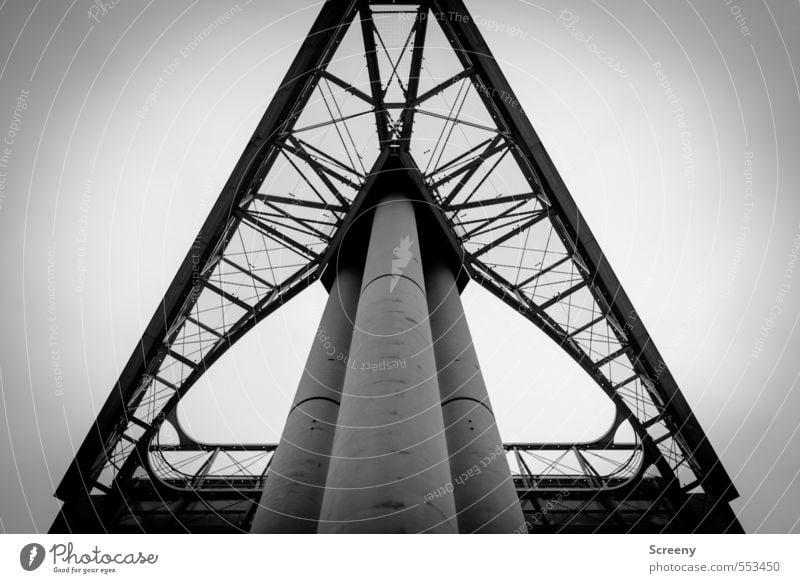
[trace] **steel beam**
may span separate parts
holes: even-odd
[[[326,2],[322,8],[309,33],[201,229],[124,369],[57,489],[56,496],[63,500],[82,494],[87,497],[96,476],[94,469],[106,454],[106,448],[113,445],[126,405],[146,373],[150,364],[157,358],[167,331],[191,299],[198,267],[204,265],[229,231],[233,210],[250,189],[280,132],[290,129],[296,117],[293,112],[301,112],[310,94],[309,82],[316,69],[327,65],[354,14],[354,1]]]
[[[462,0],[432,0],[431,9],[465,68],[472,68],[481,87],[479,93],[501,131],[506,131],[517,146],[513,152],[530,183],[541,182],[545,194],[552,203],[552,211],[560,218],[566,232],[561,235],[574,243],[582,259],[592,274],[592,280],[601,290],[613,316],[628,328],[628,340],[639,365],[650,378],[654,379],[674,422],[669,429],[686,442],[686,449],[696,460],[703,471],[702,482],[704,488],[725,500],[736,498],[737,492],[704,432],[650,337],[558,171],[527,116],[522,109],[505,76],[466,8]]]

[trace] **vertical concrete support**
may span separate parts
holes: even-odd
[[[251,527],[251,533],[316,533],[338,413],[357,303],[361,282],[361,267],[341,266],[335,279],[310,351],[282,437],[271,464],[262,497]]]
[[[460,532],[500,533],[525,532],[523,515],[479,365],[453,273],[443,262],[433,260],[425,263],[426,284],[439,380],[443,414]]]
[[[375,210],[351,350],[354,367],[347,370],[318,532],[457,532],[455,510],[428,314],[420,248],[413,205],[404,195],[393,194],[383,198]]]

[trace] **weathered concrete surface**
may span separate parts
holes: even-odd
[[[340,266],[313,342],[280,443],[272,461],[262,497],[251,527],[251,533],[316,533],[341,396],[361,279],[361,267]]]
[[[354,367],[347,370],[318,532],[457,532],[454,501],[451,493],[436,497],[429,495],[451,481],[431,336],[420,249],[413,204],[402,195],[391,195],[382,199],[375,210],[351,350]]]
[[[525,532],[523,515],[499,434],[453,273],[445,263],[431,259],[425,263],[426,284],[444,421],[460,532],[500,533]]]

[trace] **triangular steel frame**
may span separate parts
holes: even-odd
[[[451,245],[464,257],[464,272],[545,332],[566,351],[616,404],[617,419],[604,437],[586,444],[517,444],[507,447],[517,457],[521,483],[534,490],[552,478],[530,470],[522,454],[549,451],[570,453],[581,467],[575,475],[561,474],[588,491],[618,488],[647,476],[658,477],[658,497],[668,501],[675,515],[682,515],[688,494],[701,491],[713,507],[724,508],[738,494],[548,154],[474,22],[461,0],[436,0],[392,3],[407,8],[414,21],[407,42],[410,75],[403,89],[404,102],[388,103],[382,81],[373,10],[369,0],[328,0],[321,11],[123,371],[55,493],[67,506],[96,498],[125,507],[127,482],[145,472],[153,481],[169,481],[153,470],[151,457],[160,426],[166,419],[179,430],[180,442],[163,450],[193,449],[210,455],[237,449],[270,453],[275,446],[228,446],[190,443],[175,418],[176,404],[211,365],[256,324],[324,275],[344,232],[375,177],[390,157],[399,158],[432,205]],[[492,138],[428,173],[420,168],[411,152],[415,123],[423,102],[464,82],[475,89],[494,125]],[[303,140],[295,126],[321,82],[367,106],[377,133],[378,152],[369,171],[358,171],[348,149],[349,164]],[[488,253],[545,222],[566,252],[558,260],[516,282],[487,261]],[[478,201],[458,199],[459,192],[489,161],[509,155],[528,182],[529,191]],[[437,23],[464,69],[424,92],[420,87],[426,32],[431,20]],[[327,69],[350,26],[361,26],[369,83],[363,90]],[[276,160],[282,158],[314,175],[307,184],[325,190],[316,200],[294,200],[292,194],[265,194],[261,189]],[[263,255],[290,254],[299,262],[273,270],[285,274],[270,280],[250,260],[240,231],[245,226],[264,241]],[[569,285],[548,299],[537,298],[526,284],[564,267],[570,266]],[[553,309],[570,301],[580,291],[592,302],[592,318],[578,325],[553,317]],[[604,474],[591,465],[591,452],[632,451],[630,460],[619,464],[627,473]],[[204,293],[216,299],[222,323],[214,326],[203,320],[198,305]],[[602,325],[609,353],[599,355],[587,348],[584,336]],[[498,211],[467,231],[457,217],[478,207]],[[624,422],[630,425],[636,436],[635,447],[615,442],[615,433]],[[195,480],[209,472],[214,459],[206,459],[183,491],[196,493]],[[228,277],[249,288],[250,298],[233,291]],[[182,370],[177,381],[162,374],[167,363]],[[226,251],[240,239],[244,263]],[[496,233],[474,247],[475,233]],[[617,365],[631,374],[614,378],[610,371]],[[740,528],[731,513],[727,525],[721,531]],[[292,208],[319,215],[303,218],[290,212]],[[335,128],[359,114],[336,118]],[[270,213],[252,211],[256,203],[265,205]],[[438,114],[454,126],[460,120]],[[481,123],[461,122],[481,129]]]

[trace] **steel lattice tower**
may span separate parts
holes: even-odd
[[[335,531],[408,532],[741,532],[729,504],[738,494],[489,49],[461,0],[402,2],[326,1],[280,86],[55,494],[65,503],[50,532],[328,532]],[[605,435],[589,443],[501,443],[458,294],[469,281],[482,286],[541,329],[584,369],[615,405],[616,419]],[[313,346],[279,445],[198,444],[183,432],[176,416],[178,402],[212,364],[256,324],[319,279],[330,293],[317,337],[346,348],[338,359]],[[491,469],[430,500],[422,495],[450,481],[493,452]],[[371,376],[360,375],[348,363],[354,358],[376,364]],[[167,443],[160,437],[165,423],[173,427],[179,439]]]

